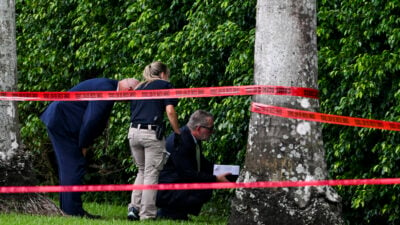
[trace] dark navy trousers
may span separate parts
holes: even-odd
[[[82,179],[86,172],[86,160],[83,155],[81,150],[78,146],[78,138],[76,137],[66,135],[65,133],[61,134],[48,128],[48,133],[54,148],[55,153],[57,160],[58,170],[60,185],[82,185]],[[81,192],[60,192],[60,207],[66,214],[80,216],[84,216],[84,211],[82,205]]]
[[[176,216],[187,216],[189,214],[197,216],[200,212],[203,205],[211,199],[212,195],[212,190],[206,190],[159,190],[157,193],[156,205],[159,207],[164,214],[164,216],[169,216],[173,218]]]

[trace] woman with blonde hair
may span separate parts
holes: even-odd
[[[165,139],[163,134],[164,124],[163,120],[165,112],[173,130],[176,134],[180,134],[179,125],[175,108],[179,99],[147,99],[145,100],[132,100],[131,105],[131,123],[128,136],[131,152],[136,165],[138,168],[138,173],[134,183],[138,185],[143,184],[157,184],[160,172],[168,158],[168,153],[165,148]],[[128,207],[128,220],[136,220],[155,219],[157,215],[157,210],[155,202],[157,190],[133,190],[131,198],[131,202]],[[174,88],[169,81],[170,71],[168,67],[161,62],[157,61],[146,66],[143,73],[144,81],[137,86],[136,90],[146,90],[169,89]]]

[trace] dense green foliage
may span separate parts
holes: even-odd
[[[318,30],[319,40],[319,82],[321,94],[321,111],[333,114],[391,121],[400,121],[400,78],[399,74],[400,66],[400,1],[370,1],[357,0],[353,1],[322,1],[318,14],[319,22]],[[387,131],[372,129],[325,125],[324,134],[330,171],[333,178],[369,178],[400,177],[400,161],[399,132]],[[365,186],[341,187],[339,192],[343,199],[345,216],[351,218],[352,224],[400,224],[400,189],[398,185],[392,186]]]
[[[252,80],[253,52],[255,16],[255,0],[243,4],[237,1],[150,1],[146,0],[134,1],[115,1],[101,0],[96,2],[67,0],[55,3],[50,1],[17,1],[17,33],[19,69],[19,91],[64,91],[81,81],[94,77],[106,77],[118,79],[130,76],[140,79],[144,66],[155,60],[161,60],[171,68],[171,81],[176,88],[236,85],[250,84]],[[217,128],[214,137],[206,146],[206,155],[218,163],[240,163],[245,153],[250,96],[238,97],[189,99],[182,99],[177,108],[181,125],[186,123],[189,115],[196,109],[207,109],[215,115]],[[124,183],[133,181],[136,169],[133,165],[127,143],[127,133],[129,121],[128,102],[119,102],[114,108],[107,132],[92,149],[92,156],[87,179],[92,183]],[[48,173],[49,164],[47,158],[54,158],[44,127],[37,117],[48,103],[38,102],[20,103],[20,115],[22,122],[22,135],[27,147],[38,156],[38,166],[44,182],[55,183],[54,172]],[[121,200],[127,202],[130,198],[124,195]]]
[[[256,1],[211,0],[123,1],[119,0],[78,1],[74,0],[56,1],[17,1],[17,30],[19,91],[64,91],[81,81],[94,77],[106,77],[118,79],[131,76],[141,79],[141,73],[145,65],[155,60],[161,60],[171,67],[171,81],[177,88],[238,85],[252,84]],[[400,0],[378,1],[352,0],[348,1],[334,1],[318,0],[319,87],[321,92],[321,111],[326,113],[392,121],[400,121],[400,77],[395,75],[399,74]],[[330,171],[332,178],[364,178],[399,177],[400,147],[396,146],[399,139],[398,132],[328,125],[324,125],[324,139]],[[211,111],[216,117],[216,132],[213,138],[206,146],[207,157],[220,163],[242,163],[246,147],[250,97],[234,97],[181,99],[177,109],[181,125],[185,124],[190,113],[199,108]],[[89,183],[121,183],[132,182],[136,169],[132,163],[126,137],[129,121],[128,102],[118,102],[114,108],[108,129],[92,149],[88,178]],[[349,224],[398,224],[400,219],[399,186],[369,186],[339,187],[338,191],[343,198],[343,210]],[[53,156],[50,143],[38,116],[48,103],[44,102],[25,102],[19,104],[23,140],[28,149],[34,153],[40,181],[47,184],[56,184],[54,165],[50,163]],[[123,203],[129,202],[129,196],[124,194],[99,194],[90,198],[111,198]]]

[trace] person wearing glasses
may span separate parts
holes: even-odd
[[[203,110],[197,110],[191,115],[187,124],[180,129],[180,135],[174,133],[168,136],[166,140],[166,148],[170,156],[162,171],[160,172],[159,183],[191,183],[214,182],[230,182],[226,177],[230,173],[226,173],[218,176],[213,176],[213,164],[206,159],[202,153],[202,141],[208,140],[213,133],[214,125],[214,119],[212,114]],[[159,209],[157,217],[162,219],[183,220],[188,220],[188,215],[199,215],[202,205],[210,200],[212,196],[212,190],[160,190],[157,194],[156,204]]]

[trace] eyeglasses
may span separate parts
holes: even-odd
[[[206,129],[210,131],[211,133],[213,131],[214,127],[213,126],[211,127],[203,126],[199,126]]]

